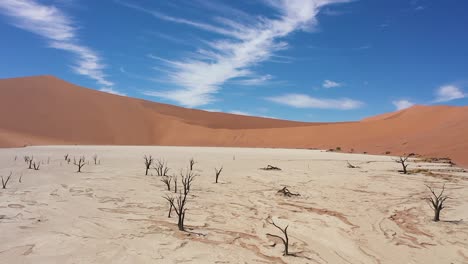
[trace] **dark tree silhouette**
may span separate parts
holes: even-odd
[[[194,159],[195,158],[191,158],[189,162],[191,172],[193,169],[193,167],[196,163]]]
[[[441,189],[440,193],[436,195],[435,189],[430,186],[426,185],[429,190],[431,194],[430,195],[426,200],[428,201],[429,205],[433,210],[434,212],[434,216],[433,221],[437,222],[440,221],[440,216],[441,210],[445,208],[444,202],[450,197],[444,195],[445,188],[445,184],[444,184]]]
[[[407,157],[399,157],[399,160],[395,160],[395,162],[400,163],[402,166],[402,170],[400,171],[404,173],[402,174],[407,174],[407,168],[409,164],[407,164],[407,159],[408,161],[409,156],[405,156]]]
[[[81,156],[78,161],[78,163],[75,158],[74,165],[76,165],[78,167],[78,171],[76,172],[80,173],[82,168],[86,163],[85,161],[85,157],[83,156]]]
[[[151,165],[152,165],[154,160],[152,156],[150,154],[149,156],[145,155],[144,157],[145,161],[145,175],[148,175],[148,171],[149,171]]]
[[[181,181],[183,188],[183,192],[181,189],[176,197],[172,196],[168,196],[164,197],[170,204],[170,211],[174,209],[178,217],[178,223],[177,223],[179,231],[185,231],[184,223],[185,219],[186,211],[186,207],[187,200],[191,185],[195,177],[195,175],[189,169],[185,173],[181,172]]]

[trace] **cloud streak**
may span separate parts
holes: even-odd
[[[76,58],[75,63],[72,68],[75,73],[86,76],[94,80],[99,84],[108,87],[113,86],[113,82],[109,80],[103,71],[105,67],[99,55],[89,47],[80,44],[77,35],[77,28],[70,17],[54,6],[44,5],[34,0],[2,0],[0,3],[0,12],[11,18],[11,24],[17,27],[43,37],[48,43],[49,47],[69,52],[73,54]]]
[[[230,80],[258,85],[261,81],[268,81],[272,76],[262,79],[258,79],[259,74],[255,73],[252,68],[257,65],[270,59],[276,52],[287,48],[288,44],[281,39],[298,30],[311,31],[317,25],[316,17],[321,7],[333,3],[348,2],[345,0],[266,0],[270,7],[274,9],[277,14],[276,18],[255,17],[254,21],[243,22],[217,17],[213,18],[220,27],[209,24],[166,15],[154,10],[150,10],[127,2],[117,1],[122,4],[133,9],[150,14],[156,18],[197,28],[224,36],[224,38],[206,42],[206,48],[200,49],[194,54],[186,59],[174,60],[160,59],[160,63],[171,71],[167,74],[167,81],[178,88],[162,91],[145,91],[144,94],[157,97],[176,102],[182,105],[190,107],[197,107],[211,103],[216,100],[215,96],[226,82]]]
[[[296,108],[307,109],[305,108],[327,109],[349,110],[356,109],[361,107],[365,104],[359,101],[347,98],[335,99],[317,98],[302,94],[286,94],[280,96],[270,97],[266,98],[266,100],[280,104],[290,106]]]

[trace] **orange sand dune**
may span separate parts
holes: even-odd
[[[369,118],[358,122],[336,123],[307,123],[202,111],[109,94],[77,86],[51,76],[38,77],[15,78],[0,80],[0,147],[11,147],[29,145],[67,144],[108,145],[154,145],[219,146],[298,148],[319,148],[324,149],[340,147],[344,151],[365,152],[375,154],[382,154],[388,151],[395,155],[406,153],[415,153],[427,156],[450,157],[458,164],[468,166],[468,107],[432,106],[417,106],[400,111]]]

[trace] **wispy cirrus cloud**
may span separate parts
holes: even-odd
[[[342,85],[342,83],[337,82],[330,80],[324,80],[324,82],[322,84],[323,87],[326,88],[332,88],[341,87]]]
[[[436,97],[434,101],[435,102],[446,102],[467,97],[468,95],[463,92],[461,88],[455,85],[446,85],[439,87],[436,92]]]
[[[220,35],[222,38],[206,42],[207,47],[198,49],[195,54],[187,58],[178,60],[162,59],[159,61],[170,70],[165,81],[175,85],[176,89],[161,91],[144,91],[145,94],[176,102],[184,106],[195,107],[208,104],[216,100],[215,96],[226,82],[230,80],[258,83],[259,79],[254,77],[260,75],[253,71],[253,67],[268,60],[278,51],[286,49],[289,45],[282,39],[297,30],[312,31],[317,23],[316,17],[322,7],[332,3],[349,2],[346,0],[265,0],[269,7],[273,9],[277,15],[273,18],[259,17],[252,16],[247,18],[235,19],[229,19],[225,16],[209,18],[215,21],[217,26],[204,22],[195,21],[167,15],[155,10],[151,10],[128,2],[118,1],[120,4],[151,15],[159,19],[189,26]],[[222,10],[227,10],[224,5]],[[262,81],[268,81],[269,77]],[[213,8],[222,8],[210,6]]]
[[[347,110],[356,109],[361,107],[365,104],[363,102],[347,98],[335,99],[318,98],[309,96],[304,94],[286,94],[280,96],[268,97],[265,99],[272,102],[297,108],[306,108],[329,109]]]
[[[75,73],[86,76],[94,80],[99,84],[108,87],[113,86],[113,82],[108,79],[103,70],[105,67],[100,56],[95,51],[88,47],[81,44],[78,38],[77,28],[74,24],[73,20],[58,8],[52,5],[46,5],[34,0],[0,0],[0,12],[11,18],[11,24],[17,27],[43,37],[47,42],[49,47],[70,52],[76,57],[75,62],[72,68]]]
[[[396,110],[402,110],[410,107],[415,105],[416,104],[408,100],[403,99],[401,100],[392,101],[392,103],[396,108]]]

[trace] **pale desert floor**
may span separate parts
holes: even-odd
[[[433,173],[398,174],[399,165],[393,161],[394,157],[335,153],[307,150],[222,148],[164,147],[53,146],[12,149],[0,149],[0,175],[5,177],[12,171],[13,175],[6,189],[0,189],[0,263],[264,263],[468,263],[468,174],[458,168],[440,164],[411,162],[409,169],[429,168]],[[163,197],[169,193],[159,176],[144,176],[144,153],[165,159],[171,169],[170,174],[187,167],[191,156],[196,160],[195,170],[198,175],[193,183],[185,222],[189,232],[178,232],[175,217],[167,218],[169,205]],[[426,184],[438,187],[446,183],[446,192],[450,197],[438,223],[432,222],[432,212],[424,198],[428,195]],[[265,235],[281,233],[266,221],[270,217],[281,226],[289,225],[290,249],[296,256],[282,256],[282,243]],[[66,163],[63,156],[68,153],[71,157],[85,155],[91,163],[83,167],[83,173],[76,173],[76,166]],[[39,171],[29,170],[22,158],[26,155],[33,155],[35,160],[43,161]],[[276,192],[285,186],[293,192],[301,193],[299,197],[284,197]],[[214,167],[224,166],[218,185],[214,183]],[[280,167],[283,171],[266,171],[258,169],[269,164]],[[102,164],[93,166],[92,154],[97,154]],[[347,168],[347,160],[361,168],[353,169]]]

